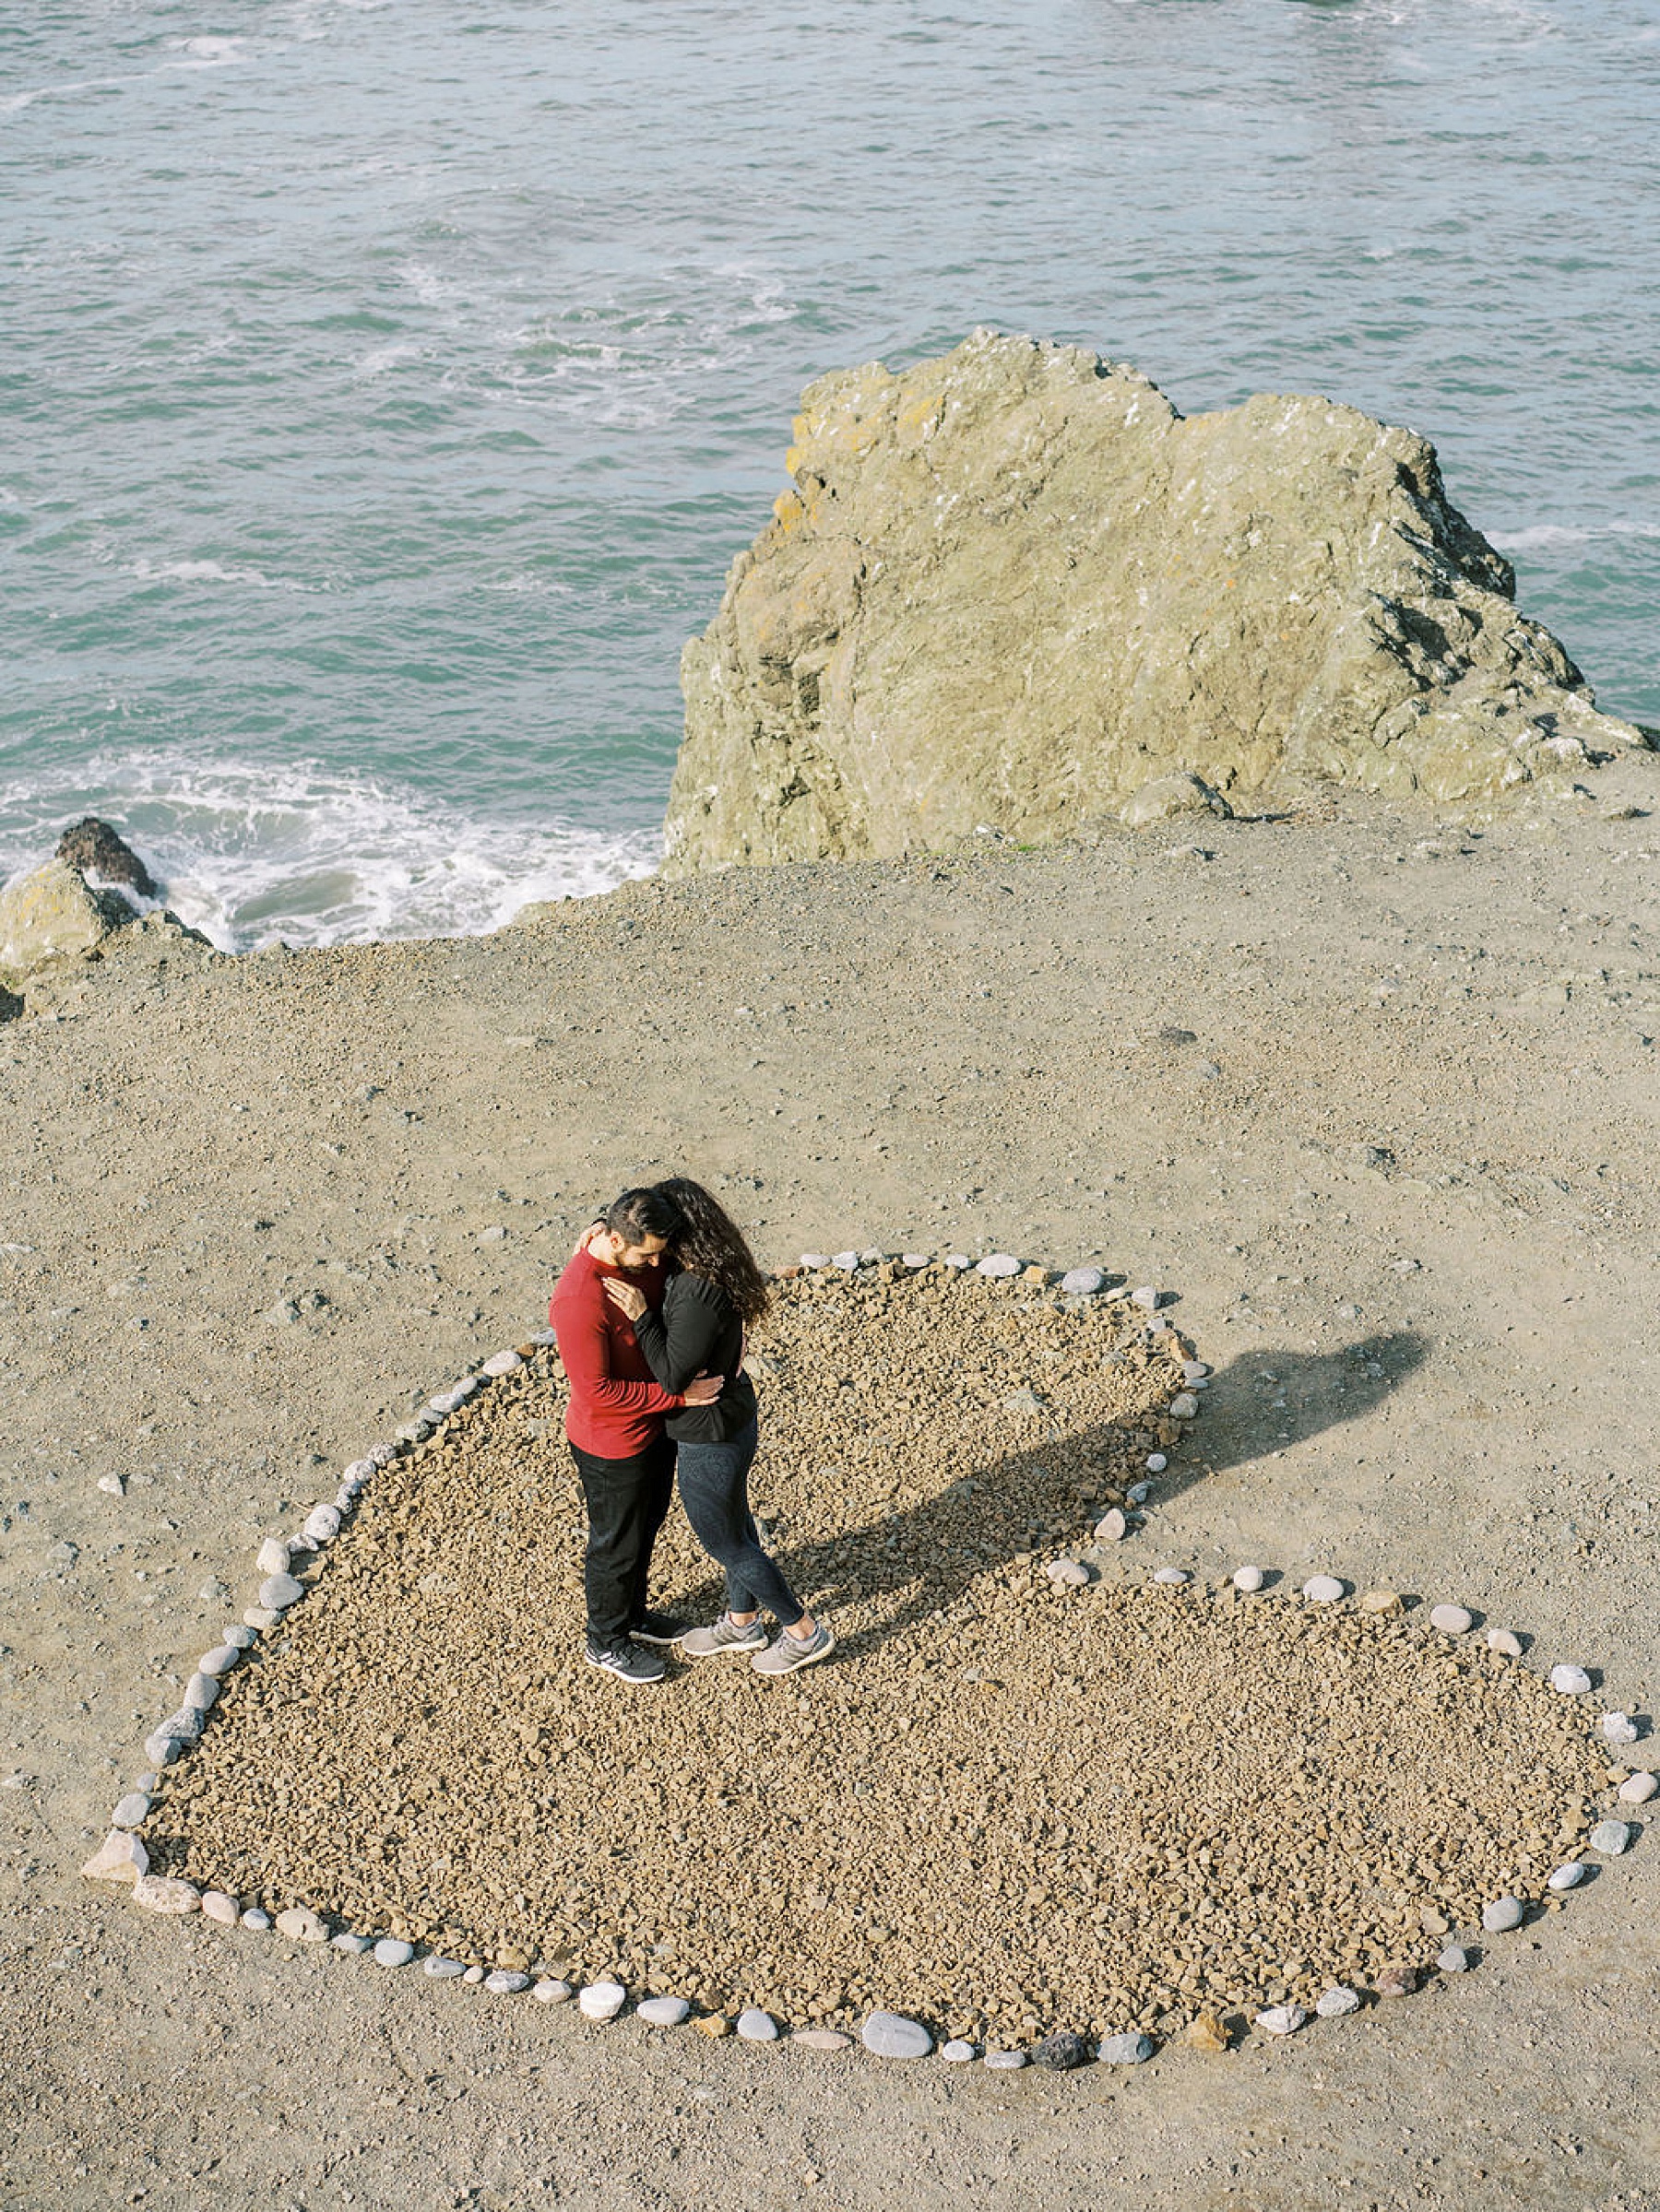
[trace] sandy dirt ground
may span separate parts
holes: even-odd
[[[250,1601],[252,1552],[431,1390],[537,1322],[573,1231],[621,1183],[685,1167],[723,1191],[769,1260],[864,1243],[1106,1263],[1177,1294],[1174,1315],[1218,1371],[1204,1415],[1121,1570],[1261,1563],[1457,1599],[1604,1673],[1607,1703],[1654,1709],[1660,817],[1653,763],[1630,762],[1578,807],[1488,830],[1363,809],[1340,820],[1217,823],[1166,834],[887,867],[745,872],[562,907],[488,940],[220,960],[140,932],[0,1032],[0,2206],[1118,2206],[1202,2212],[1417,2206],[1648,2212],[1660,2204],[1660,1864],[1652,1833],[1560,1913],[1490,1946],[1478,1972],[1286,2042],[1060,2078],[728,2045],[573,2017],[206,1924],[157,1922],[76,1875],[196,1653]]]

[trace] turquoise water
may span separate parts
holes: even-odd
[[[766,517],[799,387],[826,367],[943,349],[981,321],[1083,342],[1137,364],[1190,413],[1265,388],[1324,391],[1424,431],[1438,443],[1452,494],[1518,565],[1522,602],[1558,630],[1612,709],[1660,720],[1660,523],[1655,374],[1660,0],[850,0],[813,19],[774,0],[609,6],[546,0],[81,0],[36,6],[0,36],[0,354],[6,433],[0,453],[0,874],[37,858],[67,817],[91,807],[125,826],[184,911],[227,944],[488,929],[529,897],[597,888],[650,865],[679,730],[678,646],[713,613],[728,562]]]

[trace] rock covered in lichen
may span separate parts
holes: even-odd
[[[1451,802],[1484,798],[1585,766],[1588,752],[1642,743],[1633,727],[1604,716],[1559,641],[1515,609],[1512,568],[1445,499],[1434,449],[1421,437],[1322,397],[1262,394],[1236,408],[1185,419],[1144,375],[1085,350],[979,329],[953,351],[896,374],[878,362],[824,376],[806,390],[772,520],[732,567],[718,614],[682,657],[687,725],[666,822],[670,871],[744,861],[888,857],[992,829],[1036,841],[1067,834],[1083,817],[1119,812],[1149,782],[1188,777],[1214,800],[1321,780]]]

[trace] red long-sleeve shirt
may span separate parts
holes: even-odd
[[[584,1249],[572,1258],[556,1284],[550,1305],[550,1320],[569,1382],[566,1430],[572,1443],[599,1458],[626,1460],[645,1451],[662,1432],[664,1415],[684,1407],[684,1396],[664,1390],[654,1378],[629,1321],[603,1293],[602,1280],[606,1275],[628,1281],[640,1290],[653,1311],[660,1307],[665,1283],[663,1268],[656,1264],[634,1274],[599,1260]]]

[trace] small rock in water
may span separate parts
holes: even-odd
[[[1127,1532],[1127,1522],[1125,1515],[1120,1508],[1115,1508],[1109,1510],[1096,1525],[1094,1533],[1097,1540],[1103,1543],[1122,1541]]]
[[[1144,1464],[1149,1473],[1159,1473],[1166,1470],[1168,1463],[1167,1455],[1161,1451],[1155,1451],[1147,1455]]]
[[[661,1995],[646,1998],[636,2007],[636,2017],[654,2027],[671,2029],[683,2023],[690,2015],[691,2007],[687,2000],[677,1996]]]
[[[865,2047],[879,2056],[904,2059],[926,2057],[933,2049],[933,2038],[921,2024],[907,2017],[884,2010],[875,2010],[865,2020],[861,2032]]]
[[[1452,1603],[1441,1603],[1431,1608],[1429,1617],[1432,1626],[1442,1632],[1451,1635],[1462,1635],[1468,1632],[1474,1626],[1474,1616],[1465,1607]]]
[[[1621,1855],[1630,1845],[1633,1832],[1630,1824],[1615,1819],[1605,1819],[1593,1828],[1588,1840],[1591,1848],[1600,1853],[1610,1856]]]
[[[1336,1985],[1323,1993],[1315,2005],[1315,2012],[1322,2019],[1346,2016],[1359,2009],[1362,2001],[1358,1991],[1346,1985]]]
[[[1646,1804],[1660,1791],[1660,1780],[1653,1771],[1640,1770],[1631,1774],[1619,1785],[1617,1794],[1621,1803],[1635,1805]]]
[[[993,1279],[1006,1279],[1021,1273],[1022,1262],[1016,1258],[1009,1254],[999,1253],[987,1256],[978,1262],[976,1272],[983,1276]]]
[[[516,1993],[529,1987],[530,1978],[528,1974],[516,1970],[499,1969],[487,1975],[482,1986],[488,1993],[498,1994]]]
[[[1152,1580],[1161,1585],[1179,1587],[1188,1584],[1192,1579],[1190,1571],[1175,1567],[1165,1567],[1156,1571]]]
[[[1027,2064],[1027,2054],[1021,2051],[998,2050],[987,2052],[983,2064],[991,2070],[1020,2070]]]
[[[1155,2047],[1150,2038],[1144,2033],[1129,2031],[1107,2038],[1098,2046],[1097,2056],[1101,2063],[1111,2064],[1140,2064],[1154,2056]]]
[[[1468,1970],[1470,1963],[1467,1952],[1464,1947],[1456,1945],[1449,1945],[1439,1954],[1436,1962],[1438,1969],[1444,1974],[1460,1974]]]
[[[1399,1592],[1392,1590],[1376,1590],[1366,1592],[1359,1600],[1361,1609],[1370,1614],[1381,1615],[1393,1615],[1404,1612],[1404,1603]]]
[[[767,2042],[779,2039],[779,2025],[768,2012],[757,2007],[748,2007],[741,2012],[736,2022],[736,2033],[740,2039],[753,2042]]]
[[[1593,1686],[1590,1675],[1583,1667],[1570,1663],[1560,1663],[1551,1669],[1549,1678],[1551,1688],[1565,1696],[1585,1695]]]
[[[615,2017],[626,2001],[626,1993],[622,1983],[611,1979],[602,1979],[584,1987],[577,1995],[578,2007],[584,2017],[596,2022],[606,2022]]]
[[[536,1981],[531,1993],[534,1998],[540,2003],[550,2005],[567,2002],[575,1993],[573,1984],[559,1978],[545,1978]]]
[[[1523,1648],[1520,1638],[1511,1629],[1499,1627],[1488,1629],[1486,1640],[1488,1649],[1495,1654],[1513,1658],[1523,1657]]]
[[[1520,1899],[1506,1895],[1489,1902],[1482,1908],[1481,1923],[1484,1930],[1489,1933],[1508,1932],[1519,1926],[1523,1921],[1524,1909]]]
[[[1612,1711],[1603,1715],[1599,1723],[1599,1731],[1606,1741],[1614,1745],[1626,1745],[1637,1741],[1640,1733],[1636,1721],[1623,1711]]]
[[[258,1595],[261,1609],[268,1613],[279,1613],[296,1603],[304,1593],[303,1585],[290,1573],[279,1572],[269,1576],[261,1583]]]
[[[429,1978],[436,1980],[459,1979],[466,1971],[464,1962],[436,1955],[427,1957],[423,1963],[423,1972]]]
[[[134,1884],[134,1901],[146,1910],[164,1915],[185,1915],[196,1911],[199,1905],[199,1891],[187,1881],[171,1877],[145,1875]]]
[[[279,1538],[268,1538],[261,1544],[255,1557],[255,1566],[261,1576],[266,1577],[287,1573],[290,1561],[290,1556],[288,1544]]]
[[[273,1925],[270,1916],[259,1908],[249,1908],[241,1914],[239,1925],[251,1932],[269,1932]]]
[[[959,2039],[951,2039],[942,2047],[940,2055],[946,2063],[960,2064],[972,2061],[977,2055],[976,2046],[971,2042]]]
[[[1177,1394],[1169,1405],[1170,1417],[1177,1420],[1189,1421],[1195,1419],[1199,1410],[1197,1397],[1186,1391]]]
[[[823,2052],[839,2052],[851,2047],[852,2038],[841,2030],[824,2027],[794,2030],[790,2040],[808,2049]]]
[[[1262,1591],[1265,1580],[1264,1570],[1259,1567],[1247,1565],[1235,1569],[1231,1579],[1233,1586],[1241,1592],[1253,1593]]]
[[[414,1956],[414,1946],[405,1940],[386,1937],[374,1943],[373,1955],[379,1965],[389,1969],[401,1967],[409,1963]]]
[[[1104,1287],[1105,1278],[1101,1272],[1093,1268],[1085,1267],[1068,1271],[1062,1276],[1060,1287],[1065,1295],[1095,1295]]]
[[[138,1827],[150,1811],[153,1802],[148,1792],[134,1792],[123,1796],[114,1808],[111,1822],[115,1828],[127,1829]]]
[[[1047,1578],[1058,1587],[1079,1588],[1086,1586],[1091,1579],[1088,1568],[1079,1561],[1070,1558],[1059,1558],[1050,1562],[1046,1570]]]
[[[374,1939],[367,1935],[348,1932],[342,1932],[330,1938],[330,1947],[347,1956],[361,1957],[366,1954],[374,1946]]]
[[[1091,2043],[1085,2036],[1072,2031],[1059,2031],[1043,2039],[1033,2047],[1030,2055],[1032,2062],[1038,2065],[1057,2072],[1072,2071],[1088,2063],[1093,2055]]]
[[[526,1364],[516,1350],[507,1347],[483,1362],[481,1372],[492,1378],[499,1378],[516,1372]]]
[[[278,1933],[291,1940],[320,1944],[326,1942],[327,1931],[319,1916],[308,1909],[295,1907],[285,1910],[276,1916],[275,1925]]]
[[[239,1900],[226,1893],[213,1888],[203,1892],[201,1899],[201,1910],[205,1919],[225,1927],[235,1927],[240,1916]]]
[[[1584,1877],[1587,1869],[1583,1862],[1567,1862],[1558,1866],[1547,1878],[1547,1887],[1553,1892],[1560,1893],[1577,1887]]]
[[[1303,2008],[1292,2004],[1283,2004],[1268,2007],[1255,2016],[1255,2024],[1267,2032],[1278,2036],[1287,2036],[1296,2032],[1305,2025],[1309,2016]]]
[[[1345,1595],[1345,1584],[1335,1578],[1325,1575],[1315,1575],[1303,1584],[1301,1594],[1307,1602],[1323,1604],[1338,1602]]]

